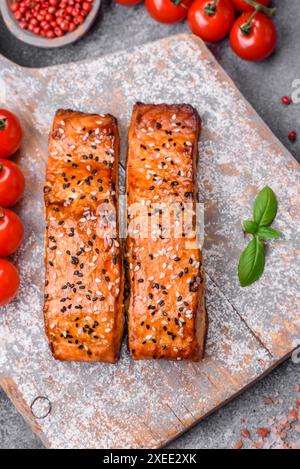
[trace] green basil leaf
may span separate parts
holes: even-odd
[[[258,194],[255,200],[253,210],[253,218],[256,223],[260,226],[266,226],[270,225],[273,221],[277,213],[278,205],[276,196],[272,189],[267,186]]]
[[[252,284],[260,278],[263,272],[265,263],[265,252],[263,244],[258,238],[254,237],[242,253],[239,262],[238,269],[238,273],[240,284],[243,288]]]
[[[278,238],[281,236],[281,232],[278,231],[272,228],[266,227],[259,227],[257,233],[256,233],[258,237],[265,240]]]
[[[255,234],[256,233],[258,229],[258,224],[251,220],[246,220],[244,221],[243,222],[243,228],[244,232],[251,234]]]

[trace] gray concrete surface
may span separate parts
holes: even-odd
[[[300,19],[299,0],[277,0],[278,12],[276,20],[279,33],[279,44],[277,52],[269,60],[257,64],[243,62],[232,53],[227,40],[210,48],[241,91],[277,136],[289,149],[296,158],[300,161],[300,103],[286,108],[280,104],[281,96],[292,93],[293,80],[300,79],[300,30],[299,25]],[[86,37],[76,44],[59,50],[45,51],[18,43],[6,30],[0,17],[0,53],[21,65],[35,67],[99,57],[105,54],[122,50],[170,35],[189,30],[184,23],[172,26],[166,26],[153,22],[148,16],[143,6],[129,9],[113,4],[108,0],[104,0],[102,10],[94,27]],[[288,361],[237,399],[202,422],[171,444],[169,448],[231,448],[239,438],[240,429],[246,427],[253,432],[256,427],[267,426],[272,415],[285,415],[296,398],[295,385],[300,384],[300,366]],[[0,448],[43,448],[41,444],[17,413],[3,392],[0,392]],[[286,136],[291,129],[299,132],[299,140],[292,145]],[[270,396],[277,399],[276,403],[267,406],[262,399]],[[288,436],[290,442],[297,441],[297,433],[293,427]]]

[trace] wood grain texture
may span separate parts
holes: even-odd
[[[6,90],[6,105],[15,109],[21,117],[25,132],[24,144],[19,159],[27,180],[26,195],[19,208],[26,229],[25,242],[14,258],[21,271],[21,289],[17,301],[1,310],[0,319],[1,354],[0,359],[1,382],[24,416],[36,396],[47,396],[53,405],[50,414],[44,419],[29,419],[33,429],[43,434],[48,446],[60,448],[154,448],[162,446],[239,393],[287,357],[300,341],[299,235],[300,217],[299,190],[299,165],[274,136],[241,95],[201,41],[189,35],[179,35],[123,53],[88,62],[58,66],[39,70],[26,70],[0,58],[0,83]],[[200,201],[205,204],[205,241],[203,251],[207,275],[207,306],[210,322],[205,358],[200,363],[132,361],[124,345],[118,364],[57,363],[51,356],[43,330],[43,234],[44,230],[43,187],[49,128],[56,109],[62,107],[91,112],[109,113],[118,117],[122,142],[121,157],[125,162],[127,133],[132,107],[135,101],[152,102],[188,102],[198,110],[203,119],[198,176]],[[276,225],[285,235],[269,249],[264,276],[258,283],[247,289],[240,289],[236,275],[236,267],[241,250],[246,243],[240,224],[242,219],[249,217],[253,198],[266,183],[278,194],[279,210]],[[124,187],[124,169],[120,165],[120,186]]]

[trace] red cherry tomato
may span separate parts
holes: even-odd
[[[22,131],[20,123],[18,118],[14,114],[9,111],[5,109],[0,109],[0,158],[8,158],[18,150],[21,144],[22,136]]]
[[[132,7],[130,6],[135,6],[141,3],[144,0],[114,0],[116,4],[117,3],[121,5],[126,6]]]
[[[235,19],[235,12],[230,0],[220,0],[215,6],[212,0],[195,0],[190,8],[188,12],[188,22],[192,32],[206,41],[215,42],[222,40],[228,35]]]
[[[17,270],[11,263],[4,259],[0,259],[0,307],[5,305],[11,302],[15,297],[17,293],[19,286],[20,282],[19,275]]]
[[[146,0],[145,4],[149,14],[154,19],[159,22],[171,24],[172,23],[176,23],[183,20],[187,15],[188,9],[191,4],[191,0],[183,0],[180,4],[180,0],[178,0],[178,6],[175,6],[176,0],[174,0],[175,4],[170,0]]]
[[[248,3],[244,0],[231,0],[231,1],[236,9],[241,12],[245,12],[254,11],[254,7]],[[255,0],[256,2],[264,6],[268,6],[271,2],[271,0]]]
[[[25,184],[25,180],[23,174],[20,169],[16,164],[11,161],[3,159],[2,161],[0,158],[0,206],[7,208],[12,206],[16,204],[21,198],[24,192]]]
[[[249,23],[252,13],[249,13],[244,13],[235,21],[230,34],[230,41],[231,47],[237,55],[243,59],[251,61],[260,61],[266,59],[275,49],[277,42],[277,31],[274,22],[264,14],[259,11]]]
[[[22,241],[23,237],[23,226],[22,222],[18,216],[13,212],[7,209],[0,208],[0,257],[5,257],[10,255],[14,253],[19,247]]]

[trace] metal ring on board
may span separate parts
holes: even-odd
[[[47,417],[50,413],[52,409],[52,404],[48,397],[44,396],[37,396],[32,402],[30,406],[32,414],[35,418],[39,419],[43,419]],[[38,408],[41,407],[40,409]]]

